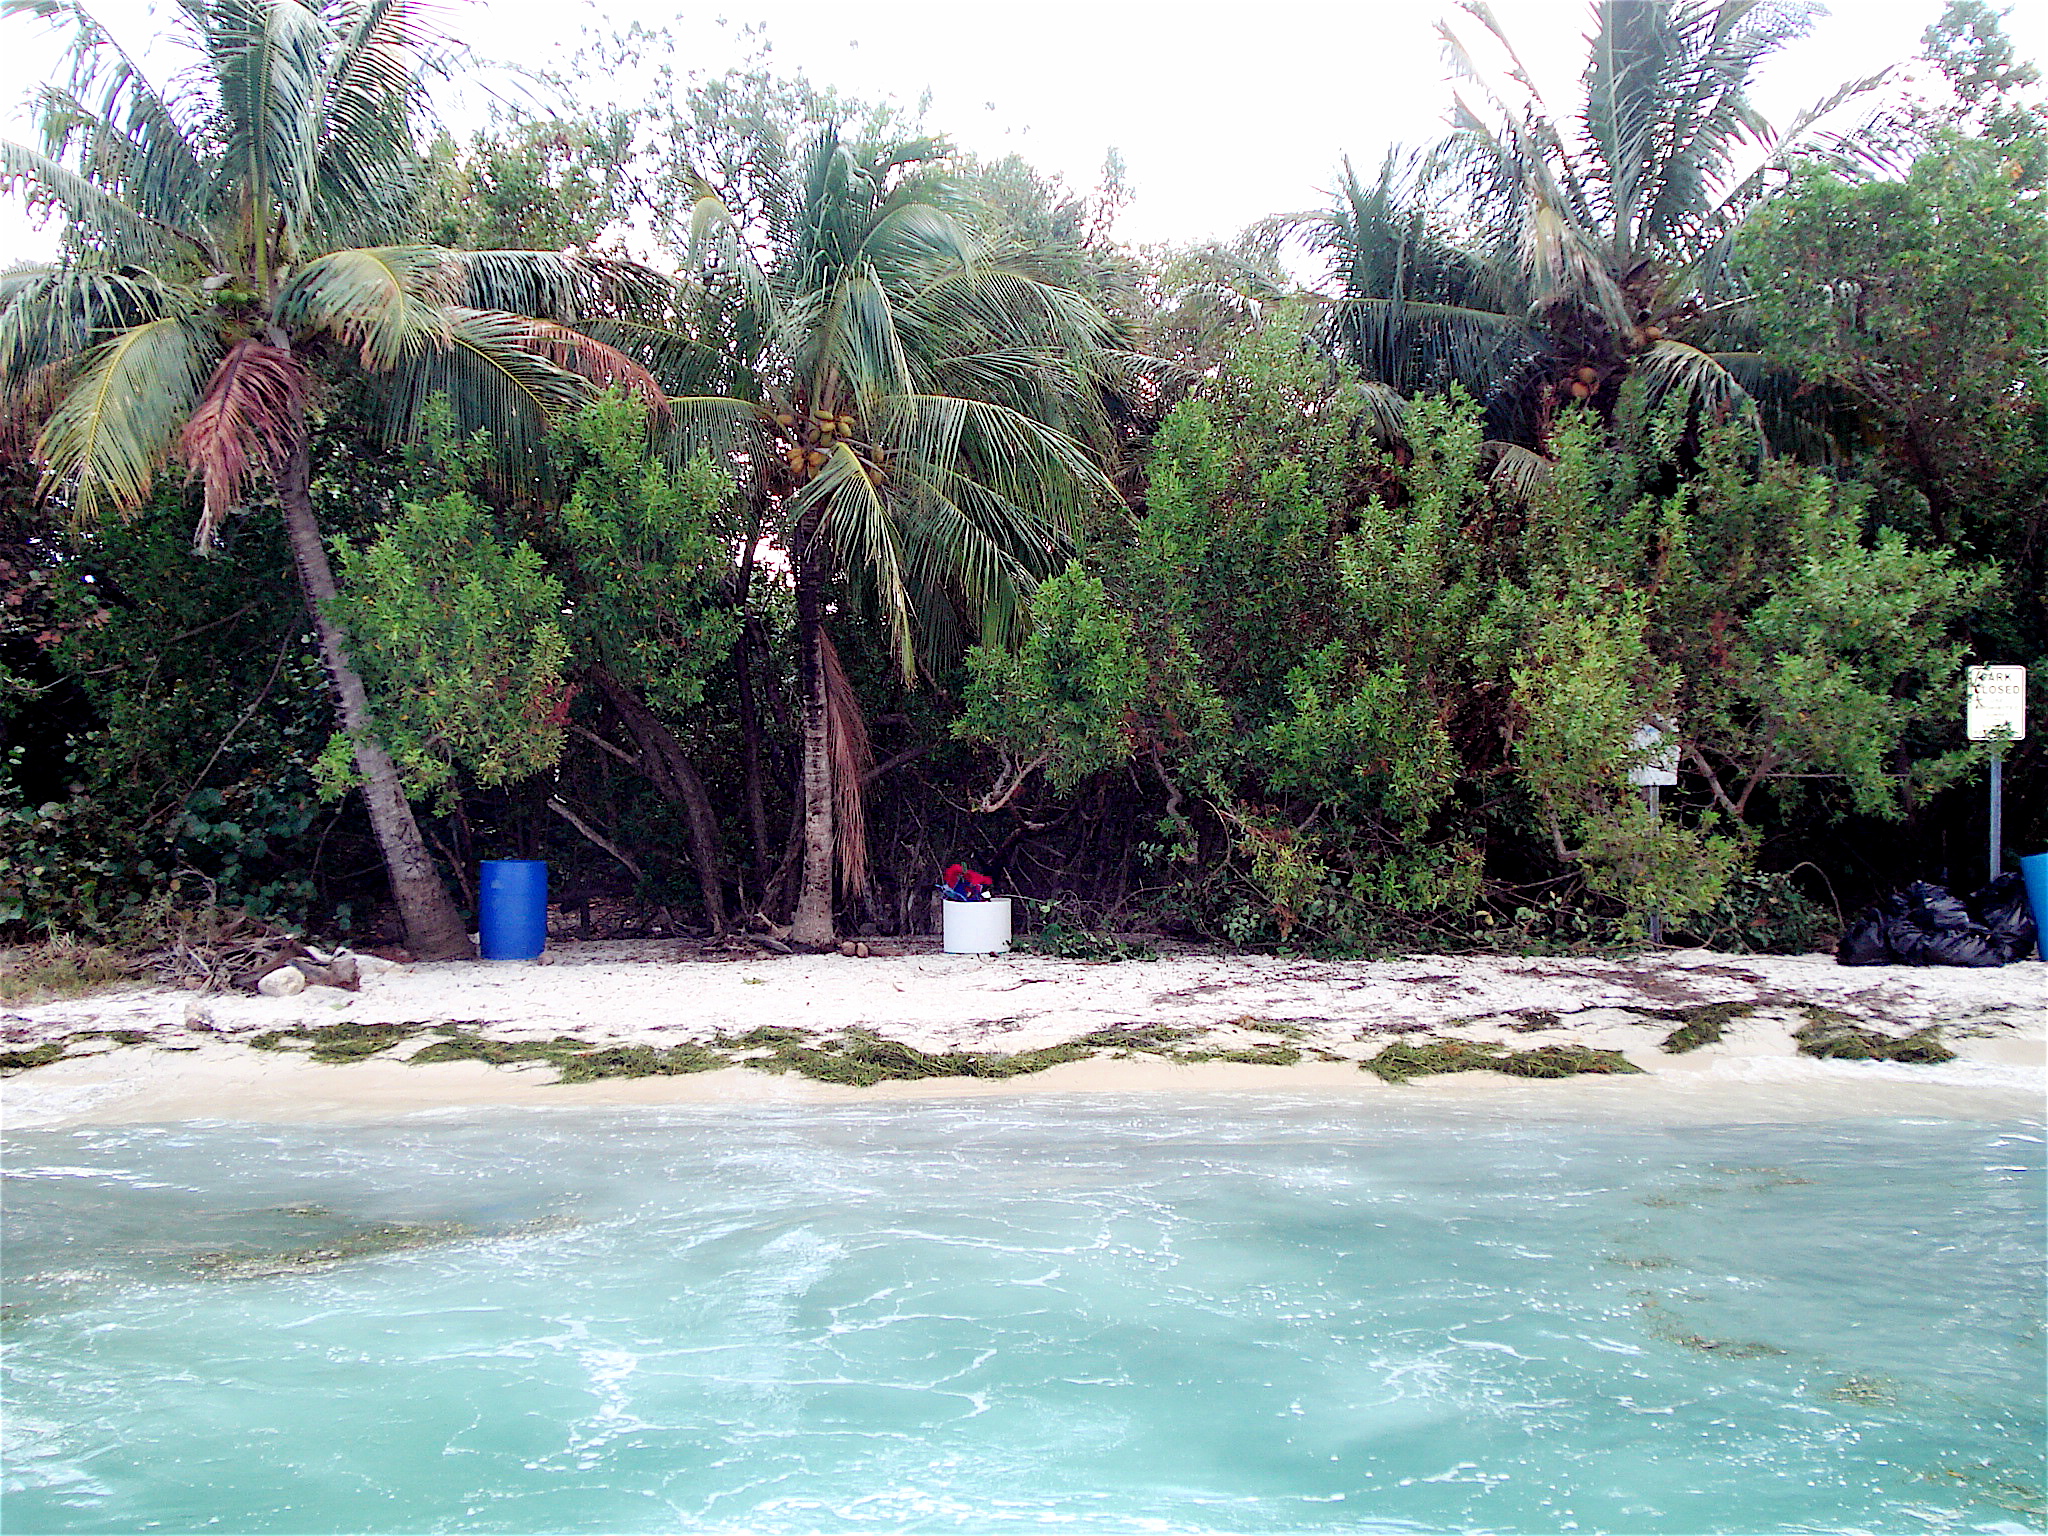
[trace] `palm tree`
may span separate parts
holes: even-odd
[[[65,219],[62,260],[0,277],[0,411],[37,420],[44,493],[80,524],[138,507],[169,459],[181,458],[205,488],[195,541],[202,551],[255,482],[267,481],[278,500],[342,728],[351,738],[369,812],[413,952],[427,959],[472,954],[462,918],[434,869],[391,759],[375,739],[364,687],[326,610],[336,585],[309,494],[309,415],[324,371],[353,368],[371,375],[386,432],[401,439],[423,426],[433,397],[444,397],[459,434],[485,428],[511,463],[534,454],[549,417],[582,401],[597,384],[625,384],[659,405],[660,392],[643,368],[574,328],[669,286],[653,273],[620,262],[543,252],[453,252],[413,240],[425,74],[448,54],[414,0],[183,0],[171,25],[190,62],[162,85],[75,0],[8,0],[3,12],[71,25],[70,80],[42,92],[43,147],[0,142],[0,176]]]
[[[671,405],[684,448],[712,445],[742,469],[757,531],[779,545],[795,583],[802,697],[802,861],[791,939],[805,945],[832,943],[834,868],[850,890],[865,880],[860,761],[866,734],[829,634],[832,613],[856,608],[873,619],[906,683],[964,642],[1007,643],[1019,633],[1034,584],[1065,564],[1070,518],[1093,499],[1115,495],[1091,451],[1110,436],[1105,403],[1131,365],[1098,309],[983,232],[983,210],[939,167],[946,147],[928,138],[852,142],[833,124],[796,140],[765,118],[749,125],[742,172],[721,185],[693,170],[688,260],[704,297],[696,324],[648,341],[650,359],[693,380]]]
[[[1330,259],[1335,288],[1327,335],[1350,360],[1403,392],[1456,382],[1487,403],[1492,435],[1540,449],[1557,409],[1578,400],[1611,412],[1623,379],[1639,374],[1654,398],[1675,391],[1714,412],[1748,411],[1759,362],[1744,340],[1747,309],[1729,266],[1734,230],[1798,160],[1820,158],[1845,167],[1866,161],[1848,138],[1826,131],[1825,122],[1883,78],[1850,81],[1775,133],[1748,100],[1748,86],[1763,60],[1806,31],[1816,8],[1802,0],[1596,0],[1580,98],[1568,117],[1549,105],[1484,0],[1464,0],[1462,8],[1505,65],[1496,76],[1481,67],[1477,51],[1449,24],[1440,28],[1455,73],[1472,87],[1457,94],[1451,135],[1415,162],[1390,157],[1375,183],[1363,184],[1347,167],[1335,207],[1301,221],[1306,240]]]

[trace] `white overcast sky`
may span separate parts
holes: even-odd
[[[1107,148],[1123,154],[1135,195],[1116,231],[1127,242],[1224,237],[1259,217],[1317,205],[1343,155],[1369,170],[1391,143],[1422,144],[1439,133],[1450,98],[1434,24],[1447,8],[1440,0],[1206,4],[1116,0],[1001,5],[900,0],[784,0],[772,7],[744,0],[676,12],[673,0],[618,0],[605,5],[519,0],[458,0],[446,8],[446,27],[485,55],[539,68],[562,62],[585,30],[639,22],[675,27],[687,65],[715,74],[743,56],[742,25],[762,22],[774,67],[859,96],[913,101],[930,91],[929,125],[986,155],[1015,150],[1080,190],[1093,186]],[[1911,57],[1942,0],[1839,0],[1808,39],[1774,58],[1759,83],[1756,100],[1775,122],[1844,81]],[[1569,103],[1589,21],[1583,0],[1494,0],[1494,8],[1559,106]],[[53,66],[58,47],[39,23],[0,21],[0,134],[31,138],[21,100]],[[2027,57],[2048,55],[2048,2],[2019,0],[2006,24]],[[0,207],[0,262],[45,254],[49,237],[28,226],[12,203]],[[103,0],[93,8],[130,45],[153,32],[149,0]]]

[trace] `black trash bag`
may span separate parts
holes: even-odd
[[[1920,966],[1995,967],[2006,963],[2003,953],[1989,942],[1984,926],[1973,921],[1965,904],[1942,887],[1926,882],[1914,882],[1902,894],[1904,911],[1886,927],[1887,944],[1898,963]]]
[[[1980,925],[1975,924],[1967,906],[1943,887],[1929,882],[1919,881],[1908,885],[1902,893],[1905,914],[1914,925],[1928,932],[1963,932],[1973,930],[1982,931]]]
[[[1888,927],[1893,918],[1880,907],[1869,908],[1849,925],[1838,944],[1836,959],[1839,964],[1857,966],[1881,965],[1895,962],[1888,940]]]
[[[2024,953],[2007,936],[2026,915],[2025,897],[2017,877],[2007,877],[2020,892],[2018,917],[2010,913],[2011,897],[2007,887],[1997,882],[1978,895],[1993,905],[1979,906],[1980,913],[1996,909],[2002,924],[1995,939],[1989,923],[1973,918],[1972,908],[1939,885],[1918,881],[1867,910],[1846,931],[1837,950],[1838,963],[1856,965],[1894,964],[1986,968],[2002,965]]]
[[[2007,872],[1998,876],[1968,899],[1968,910],[1985,932],[1985,940],[2008,963],[2026,959],[2037,953],[2037,926],[2030,909],[2023,879],[2019,874]]]

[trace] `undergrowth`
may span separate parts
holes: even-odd
[[[0,1003],[26,1003],[83,996],[135,978],[141,967],[108,946],[66,936],[58,936],[0,952]]]

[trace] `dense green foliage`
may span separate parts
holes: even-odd
[[[1846,137],[1766,136],[1741,92],[1787,34],[1715,39],[1737,0],[1607,1],[1576,117],[1489,87],[1431,159],[1344,179],[1331,209],[1195,249],[1130,251],[1112,238],[1121,170],[1080,196],[1017,159],[973,161],[905,115],[755,71],[704,81],[660,71],[648,104],[499,121],[468,142],[429,140],[359,216],[309,204],[297,267],[265,251],[229,299],[191,262],[129,292],[82,246],[59,268],[0,281],[0,927],[113,935],[176,900],[216,900],[286,922],[362,927],[386,897],[359,787],[366,743],[394,764],[433,860],[466,902],[478,856],[547,857],[561,895],[672,929],[800,922],[803,934],[930,929],[934,874],[957,859],[1046,904],[1049,948],[1126,953],[1090,930],[1132,928],[1327,950],[1634,941],[1655,913],[1677,937],[1732,948],[1809,947],[1853,904],[1909,875],[1974,884],[1983,867],[1981,749],[1960,742],[1962,666],[2048,659],[2048,113],[1986,6],[1957,0],[1926,42],[1944,89]],[[137,324],[212,368],[272,311],[294,329],[290,409],[340,596],[304,607],[262,442],[238,472],[199,453],[197,490],[150,478],[178,411],[129,422],[117,459],[133,514],[82,524],[75,452],[38,332],[55,305],[67,315],[65,382],[111,366]],[[2048,844],[2039,732],[2009,757],[2008,846]],[[337,735],[315,615],[368,689],[367,715]],[[374,317],[363,252],[329,246],[374,214],[393,303]],[[1670,746],[1680,775],[1654,810],[1630,774]],[[1283,242],[1304,233],[1329,270],[1299,287]],[[611,257],[649,233],[676,277]],[[269,15],[297,0],[214,0],[222,15]],[[1688,148],[1658,130],[1691,112],[1708,125]],[[485,373],[456,367],[464,336],[484,347]],[[545,409],[500,412],[525,381]],[[190,553],[197,511],[219,547]]]

